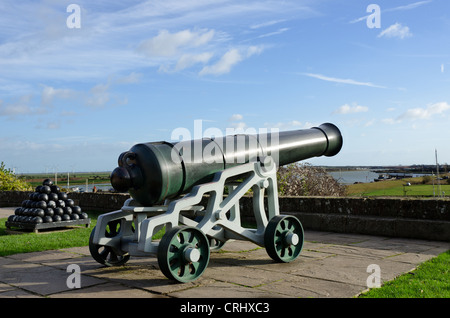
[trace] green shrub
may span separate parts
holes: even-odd
[[[22,180],[19,179],[10,169],[6,169],[5,166],[3,162],[1,162],[0,167],[0,191],[30,191],[32,190],[32,186],[26,182]]]

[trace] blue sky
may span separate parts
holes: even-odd
[[[450,2],[442,0],[394,1],[328,0],[242,1],[226,0],[92,1],[71,0],[25,1],[3,0],[0,4],[0,160],[18,173],[56,171],[104,171],[116,168],[118,155],[136,143],[171,139],[172,132],[179,126],[194,131],[194,120],[202,120],[202,129],[217,128],[225,132],[227,128],[277,128],[281,130],[302,129],[328,122],[336,124],[344,134],[344,147],[338,156],[308,160],[314,165],[365,165],[432,164],[436,148],[441,163],[450,162],[449,136],[450,92]],[[381,10],[378,20],[373,11],[367,11],[369,4],[376,4]],[[71,3],[81,8],[78,16],[75,11],[67,10]]]

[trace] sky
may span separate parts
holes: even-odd
[[[172,133],[181,127],[193,133],[201,123],[200,135],[210,127],[226,133],[227,129],[282,130],[307,129],[329,121],[342,131],[344,145],[340,153],[333,157],[313,158],[307,161],[315,166],[435,164],[435,150],[440,163],[450,162],[450,2],[445,0],[392,0],[388,1],[338,0],[180,0],[118,1],[52,0],[30,1],[1,0],[0,5],[0,161],[17,173],[80,171],[112,171],[117,165],[118,156],[137,143],[174,140]]]

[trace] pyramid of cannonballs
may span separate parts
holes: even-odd
[[[87,213],[83,212],[79,206],[75,206],[74,201],[68,198],[67,194],[60,191],[60,188],[56,185],[54,185],[51,179],[45,179],[41,185],[36,187],[35,192],[29,194],[29,199],[22,202],[22,206],[15,210],[15,214],[10,216],[8,219],[9,222],[13,222],[31,224],[35,224],[70,221],[75,220],[88,219]]]

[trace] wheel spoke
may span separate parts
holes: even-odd
[[[107,258],[110,252],[110,249],[108,247],[104,247],[103,251],[98,254],[105,260],[107,260]]]

